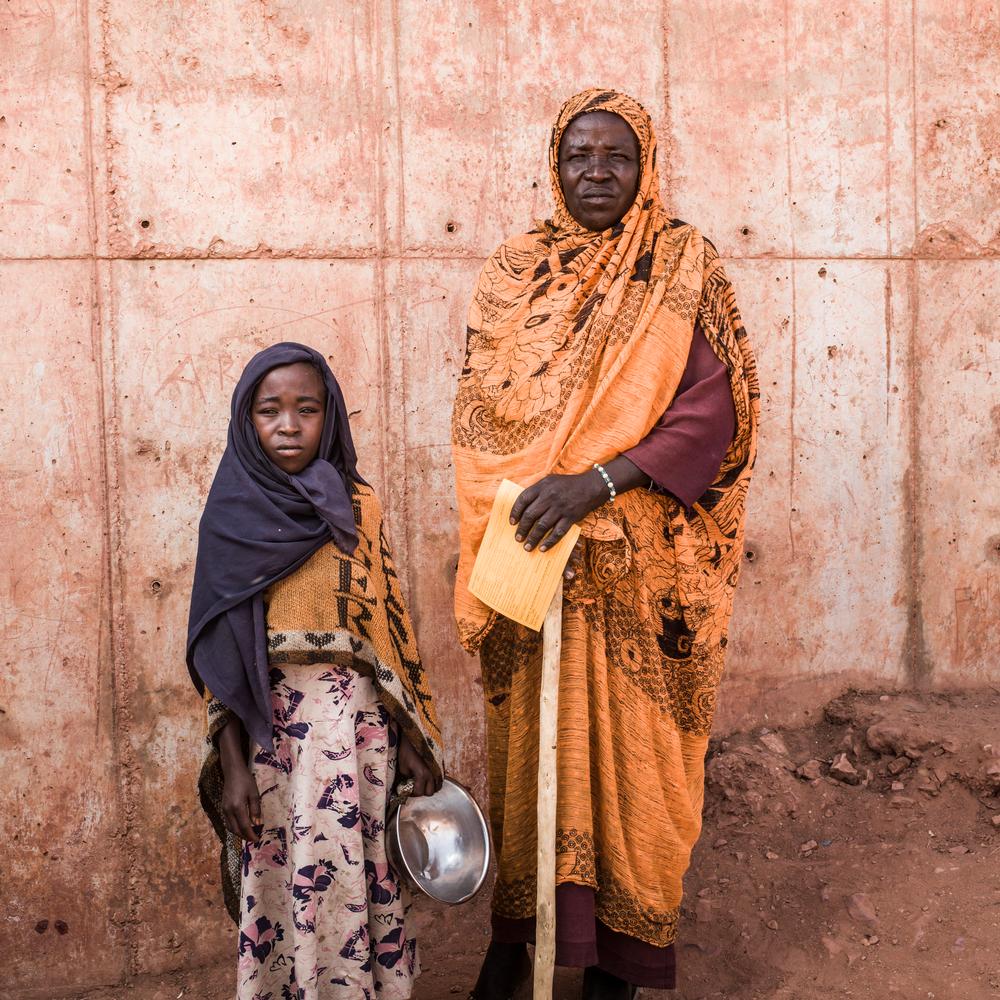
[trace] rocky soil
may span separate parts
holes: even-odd
[[[975,1000],[1000,997],[1000,698],[996,693],[972,695],[906,695],[848,693],[827,705],[821,722],[808,728],[744,733],[714,745],[707,764],[705,828],[686,886],[686,922],[679,946],[680,987],[674,1000],[809,1000],[834,997]]]
[[[966,695],[848,693],[827,705],[819,723],[803,728],[738,734],[713,743],[706,766],[705,825],[686,885],[685,920],[678,945],[679,989],[673,993],[642,991],[643,1000],[812,1000],[843,997],[912,1000],[986,1000],[1000,997],[1000,691]],[[220,1000],[231,997],[229,960],[211,968],[192,970],[87,994],[87,1000]],[[468,935],[443,951],[452,957],[427,968],[418,993],[420,1000],[445,1000],[467,996],[485,940],[485,908],[469,910]],[[579,975],[564,970],[557,979],[557,1000],[579,997]],[[422,914],[424,941],[433,932],[433,913]]]

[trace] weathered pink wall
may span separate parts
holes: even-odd
[[[5,997],[71,996],[89,986],[218,959],[231,944],[218,899],[211,838],[192,794],[201,736],[199,708],[183,669],[183,640],[197,519],[223,440],[229,392],[242,363],[256,347],[294,337],[322,347],[344,381],[366,472],[382,488],[448,738],[452,771],[482,789],[478,671],[453,642],[449,594],[456,549],[448,439],[450,395],[464,345],[464,309],[477,266],[500,239],[548,208],[545,134],[561,99],[587,84],[626,88],[654,111],[664,148],[664,191],[674,213],[701,226],[727,258],[763,374],[763,432],[721,724],[731,726],[814,708],[823,693],[849,683],[975,685],[995,680],[1000,651],[1000,395],[998,391],[1000,286],[1000,11],[985,0],[886,0],[835,5],[819,0],[649,0],[628,4],[286,0],[8,0],[0,11],[0,314],[5,441],[0,499],[0,602],[5,668],[0,676],[4,854],[0,912]],[[481,908],[435,915],[427,964],[451,950],[475,951],[482,939]]]

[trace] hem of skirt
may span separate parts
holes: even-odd
[[[676,955],[673,943],[659,947],[610,928],[593,915],[594,895],[592,887],[566,883],[557,888],[556,908],[557,930],[555,964],[562,966],[580,968],[595,966],[635,986],[662,989],[676,989]],[[493,939],[501,944],[535,943],[535,917],[511,918],[492,913]],[[567,936],[566,929],[570,924],[583,925],[583,933]],[[559,930],[560,914],[563,920],[563,930]]]

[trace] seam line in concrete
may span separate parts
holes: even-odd
[[[104,167],[101,177],[107,182],[111,159],[107,156],[110,128],[106,101],[102,103],[102,122],[96,123],[93,109],[91,65],[95,56],[99,59],[102,79],[109,69],[107,0],[84,4],[85,60],[88,69],[86,95],[88,166],[88,191],[94,210],[93,251],[99,324],[100,364],[99,376],[102,423],[102,453],[104,465],[106,531],[108,551],[110,649],[114,712],[113,742],[116,759],[121,838],[123,933],[125,951],[124,984],[139,972],[138,907],[139,861],[132,837],[137,813],[136,792],[139,777],[132,738],[132,714],[130,693],[133,680],[127,669],[125,610],[123,592],[124,564],[122,540],[124,517],[120,487],[121,449],[118,407],[117,337],[113,317],[113,303],[104,293],[102,271],[107,271],[109,297],[114,294],[109,272],[114,256],[98,254],[99,231],[97,151],[102,150]],[[99,38],[95,39],[91,30],[91,12],[96,10]]]
[[[793,184],[792,131],[789,90],[789,66],[790,46],[789,1],[785,0],[783,15],[783,103],[785,123],[786,151],[786,176],[789,213],[789,235],[793,260],[789,269],[790,273],[791,312],[790,323],[790,376],[788,428],[790,453],[789,466],[787,527],[791,558],[794,563],[796,552],[794,523],[795,505],[794,497],[797,462],[797,449],[795,421],[797,378],[797,277],[794,259],[796,254]]]
[[[910,391],[909,424],[909,484],[910,488],[908,565],[910,633],[908,681],[912,687],[923,688],[930,686],[934,670],[926,646],[922,600],[922,578],[923,566],[921,506],[923,502],[920,420],[922,397],[921,371],[917,363],[920,293],[918,260],[925,258],[914,256],[910,263],[909,387]],[[919,147],[917,131],[918,123],[918,53],[917,46],[918,0],[911,0],[911,16],[912,174],[912,210],[915,247],[921,230],[919,215]]]
[[[120,668],[122,636],[121,628],[123,611],[118,588],[121,576],[114,569],[120,513],[117,495],[112,485],[113,447],[106,432],[99,436],[103,500],[102,590],[106,592],[108,615],[108,642],[99,644],[99,657],[109,656],[112,716],[110,724],[110,752],[114,766],[114,783],[118,815],[116,824],[126,860],[120,871],[119,898],[128,902],[122,919],[111,914],[111,922],[121,928],[124,936],[120,946],[124,948],[122,975],[115,978],[115,985],[123,983],[134,969],[137,949],[131,888],[132,860],[129,853],[130,813],[128,796],[122,776],[127,767],[128,747],[121,738],[122,719],[123,705],[121,686],[124,671]],[[105,431],[114,424],[114,400],[109,404],[105,375],[104,322],[105,303],[102,284],[103,258],[97,253],[98,231],[93,97],[91,87],[92,36],[91,31],[91,3],[85,0],[78,9],[82,18],[83,52],[83,147],[87,177],[87,213],[88,241],[92,251],[87,257],[91,262],[91,346],[96,375],[99,420]]]
[[[919,206],[918,150],[919,148],[917,132],[918,120],[918,102],[917,75],[918,71],[917,38],[918,0],[911,0],[911,37],[910,41],[911,51],[911,98],[912,184],[913,246],[918,245],[920,229]]]
[[[393,391],[388,342],[386,296],[386,263],[385,258],[387,225],[385,207],[383,165],[385,150],[384,128],[377,128],[374,170],[376,229],[375,279],[376,285],[376,321],[379,350],[379,367],[384,393]],[[384,80],[382,47],[381,42],[383,32],[379,23],[381,7],[378,3],[372,6],[373,27],[370,56],[374,63],[377,80]],[[379,431],[382,443],[379,453],[382,484],[387,481],[389,440],[387,412],[391,406],[384,405],[379,408]],[[375,93],[380,121],[384,116],[384,90],[380,86]],[[383,397],[384,404],[390,402]]]
[[[485,261],[490,253],[444,254],[414,251],[410,252],[358,255],[332,254],[321,255],[277,254],[261,257],[210,255],[195,256],[185,255],[134,256],[89,254],[67,255],[30,255],[24,256],[0,255],[0,264],[15,263],[88,261],[153,263],[164,262],[234,262],[245,263],[293,260],[327,262],[343,262],[364,260],[379,261]],[[833,254],[827,255],[805,254],[765,254],[720,255],[724,261],[825,262],[910,262],[929,261],[965,263],[1000,262],[1000,254],[959,255],[955,254]]]
[[[885,146],[884,150],[885,224],[886,253],[892,255],[892,149],[891,80],[890,60],[891,56],[890,33],[892,18],[888,0],[883,0],[883,21],[884,101],[884,114]]]

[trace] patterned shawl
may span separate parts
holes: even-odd
[[[549,163],[555,213],[531,232],[505,241],[484,265],[469,310],[467,352],[453,414],[453,442],[461,536],[460,560],[455,594],[459,639],[470,652],[477,650],[496,616],[468,592],[467,584],[499,482],[506,477],[527,486],[550,473],[582,473],[596,462],[605,463],[642,440],[668,406],[683,375],[698,310],[716,329],[714,349],[731,370],[738,430],[719,488],[725,493],[729,542],[736,542],[755,453],[759,395],[754,360],[715,249],[693,227],[667,217],[660,202],[655,137],[650,116],[635,100],[614,91],[595,89],[577,95],[565,103],[550,134]],[[617,114],[629,124],[640,142],[641,174],[635,201],[621,221],[602,233],[585,230],[569,214],[562,194],[557,162],[560,139],[569,123],[581,114],[601,110]],[[584,520],[584,536],[604,539],[618,534],[603,508]],[[638,490],[628,503],[644,502]]]
[[[467,356],[455,402],[452,431],[461,538],[455,605],[460,640],[470,653],[480,649],[486,702],[491,819],[499,859],[493,911],[516,920],[534,915],[539,636],[498,616],[469,593],[467,584],[499,482],[506,477],[526,486],[551,473],[574,474],[607,462],[642,440],[672,401],[686,364],[696,319],[728,372],[738,425],[716,481],[690,510],[669,495],[636,489],[599,508],[581,523],[586,546],[582,570],[565,592],[559,702],[557,828],[557,883],[587,884],[596,892],[596,915],[606,926],[658,947],[669,945],[676,932],[684,872],[700,830],[704,757],[713,716],[741,554],[746,496],[756,451],[759,393],[754,359],[728,281],[713,247],[692,226],[668,218],[659,202],[655,139],[649,115],[634,100],[609,90],[590,90],[568,100],[559,114],[550,139],[550,172],[556,208],[551,219],[501,245],[481,271],[469,312]],[[569,216],[556,169],[560,140],[567,125],[579,115],[596,109],[618,114],[640,140],[641,172],[636,199],[620,222],[604,232],[586,231]]]

